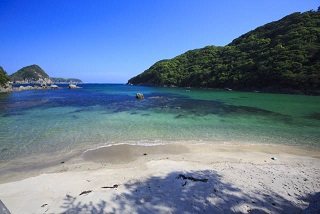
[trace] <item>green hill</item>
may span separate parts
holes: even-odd
[[[10,76],[11,80],[14,81],[36,81],[40,80],[49,79],[49,77],[42,68],[37,65],[31,65],[22,68]]]
[[[6,73],[4,69],[0,66],[0,87],[5,85],[9,80],[9,78]]]
[[[307,93],[311,91],[319,91],[320,87],[320,12],[309,11],[302,13],[294,13],[285,17],[278,21],[272,22],[247,33],[234,40],[225,47],[209,46],[199,49],[192,50],[168,60],[161,60],[142,73],[130,79],[127,83],[134,84],[164,86],[199,87],[245,89],[276,90],[298,90]]]

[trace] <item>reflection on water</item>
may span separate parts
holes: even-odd
[[[121,85],[95,84],[87,84],[82,89],[72,90],[65,89],[57,90],[39,90],[18,92],[0,95],[0,161],[39,152],[69,151],[77,147],[91,147],[96,144],[114,143],[127,141],[142,142],[192,140],[203,140],[215,142],[228,141],[264,143],[277,143],[319,145],[320,135],[318,131],[320,126],[319,116],[320,98],[313,96],[264,94],[210,90],[193,90],[129,86]],[[145,96],[145,100],[135,100],[135,92],[142,92]]]

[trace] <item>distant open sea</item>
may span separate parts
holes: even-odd
[[[116,84],[83,84],[80,89],[67,90],[67,85],[59,85],[65,88],[54,90],[34,90],[0,94],[0,160],[4,161],[41,153],[66,152],[76,149],[85,149],[107,144],[122,143],[138,143],[142,144],[167,143],[178,141],[209,141],[213,143],[233,142],[242,143],[265,143],[302,145],[320,147],[320,96],[274,94],[198,89],[145,87]],[[145,100],[136,100],[135,95],[138,91],[145,95]]]

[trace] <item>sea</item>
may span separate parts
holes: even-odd
[[[66,153],[76,149],[84,150],[100,146],[123,143],[148,145],[190,141],[195,142],[226,143],[279,144],[297,145],[318,148],[320,147],[320,96],[314,96],[231,91],[227,90],[184,88],[174,88],[131,86],[123,84],[82,84],[80,89],[68,89],[66,85],[59,85],[61,89],[51,90],[32,90],[0,94],[0,161],[4,162],[18,158],[41,154]],[[144,99],[140,100],[136,99],[136,93],[144,93]]]

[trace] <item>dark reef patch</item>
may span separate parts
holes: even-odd
[[[23,114],[25,110],[36,108],[70,107],[78,108],[70,113],[79,113],[96,109],[106,114],[124,112],[130,112],[130,114],[140,114],[143,116],[150,116],[142,111],[151,110],[157,112],[165,112],[174,114],[176,119],[185,117],[188,115],[199,117],[212,114],[222,116],[247,116],[272,117],[272,118],[289,124],[293,118],[289,116],[259,108],[246,106],[240,106],[228,104],[218,100],[209,100],[193,99],[187,96],[171,93],[146,93],[144,100],[138,101],[134,98],[134,94],[130,95],[121,93],[117,94],[113,93],[106,93],[80,89],[78,90],[38,91],[23,93],[23,97],[20,93],[14,93],[10,96],[3,97],[0,101],[0,111],[4,117]],[[311,116],[314,118],[320,118],[319,112]]]
[[[320,112],[316,112],[311,114],[310,114],[305,117],[305,118],[309,119],[320,120]]]

